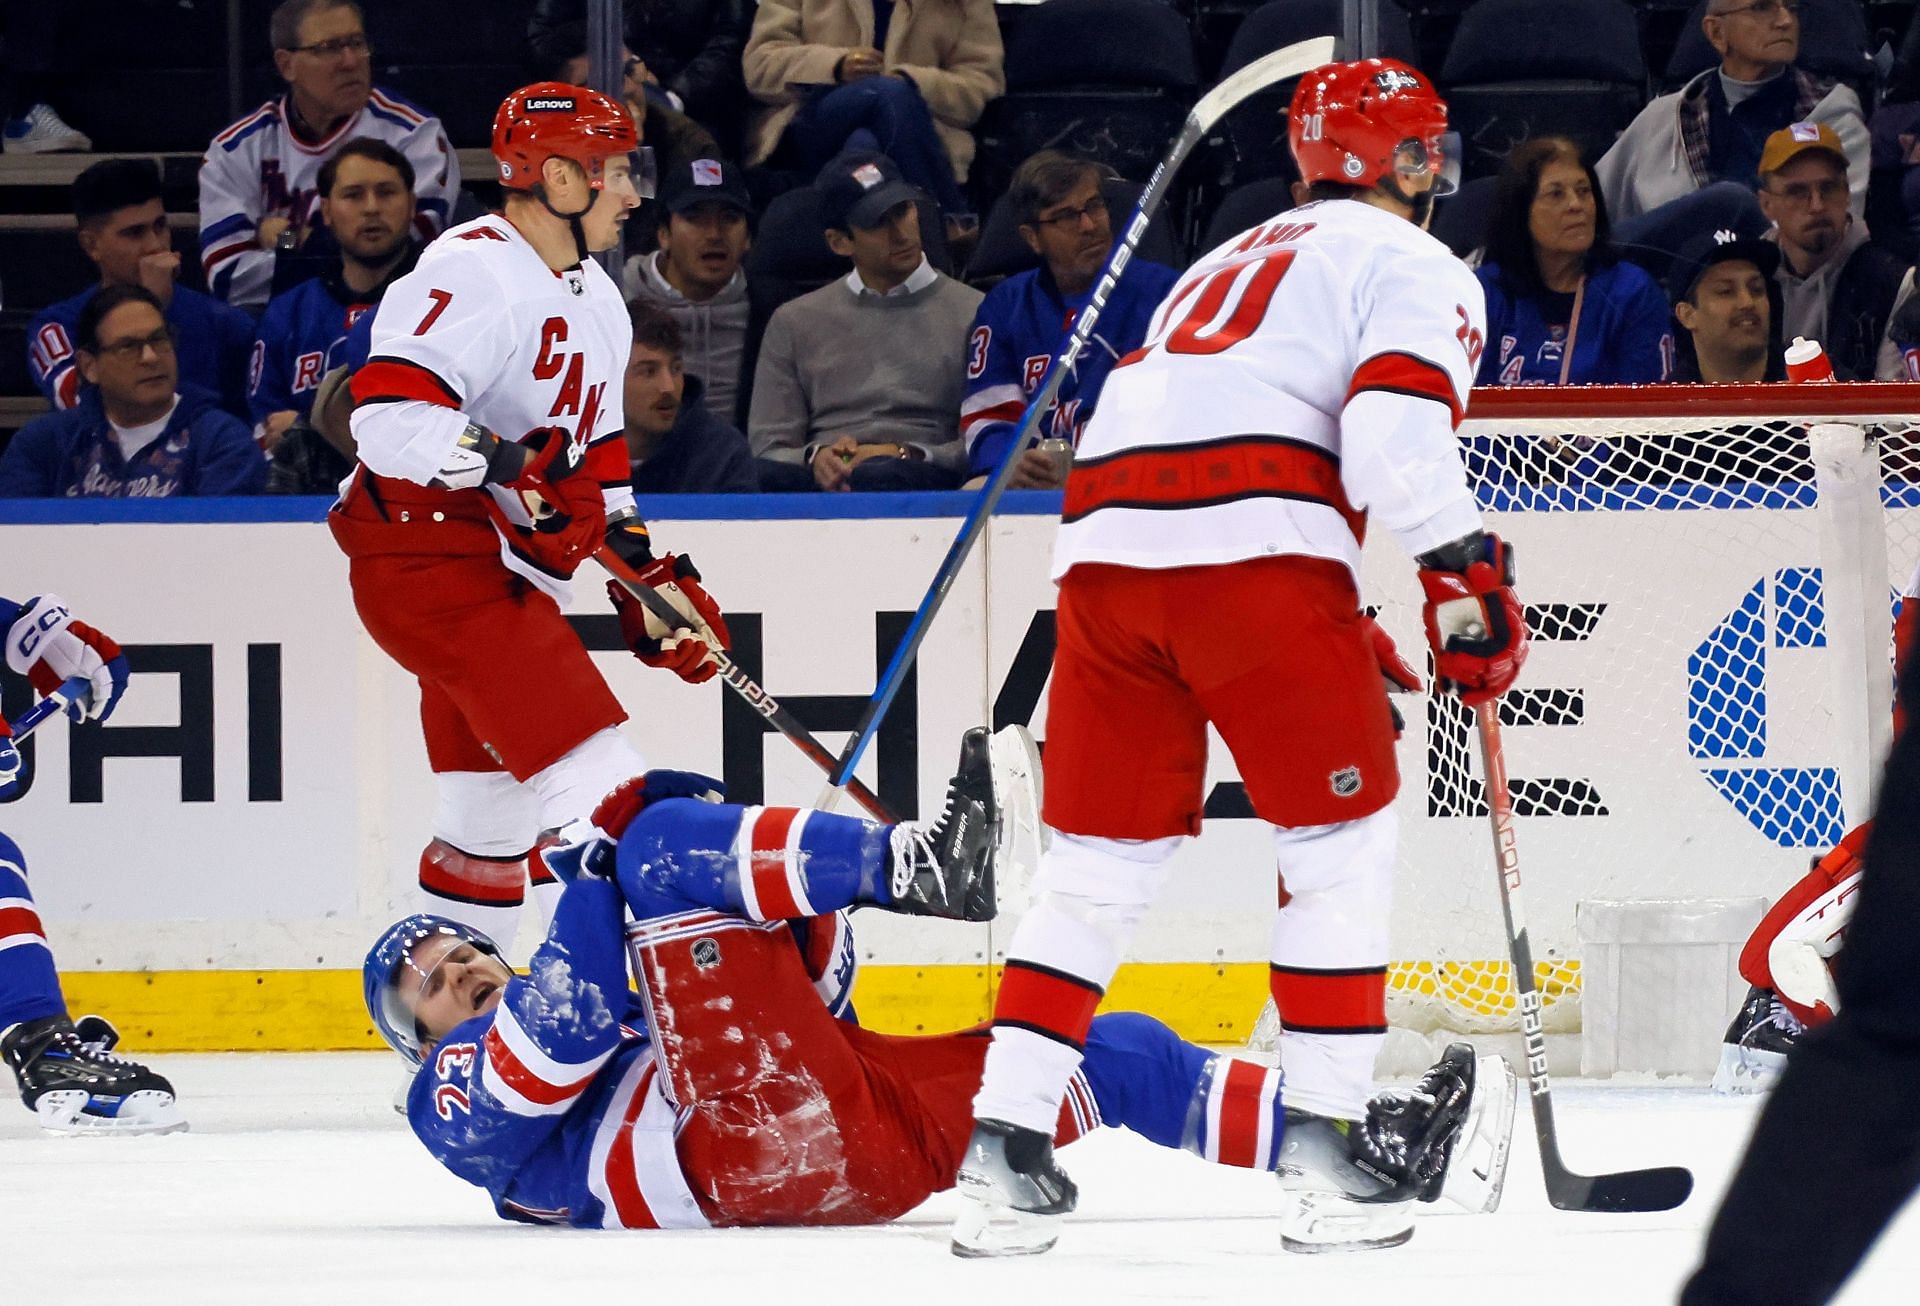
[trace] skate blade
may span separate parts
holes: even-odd
[[[1447,1171],[1438,1196],[1471,1214],[1493,1213],[1501,1202],[1510,1154],[1519,1085],[1514,1070],[1502,1055],[1483,1055],[1476,1058],[1475,1087],[1465,1120],[1450,1156]]]
[[[1003,908],[1025,909],[1028,888],[1051,836],[1041,819],[1044,779],[1039,750],[1027,728],[1011,724],[989,737],[989,757],[994,790],[1000,807],[1000,825],[995,861]],[[1015,889],[1009,903],[1009,884]]]
[[[1378,1250],[1404,1245],[1413,1236],[1412,1202],[1362,1203],[1332,1192],[1290,1192],[1281,1212],[1281,1243],[1283,1250],[1301,1254],[1318,1254]]]
[[[86,1111],[91,1096],[82,1090],[50,1092],[36,1102],[35,1114],[42,1129],[66,1136],[132,1136],[164,1134],[187,1131],[189,1125],[171,1095],[152,1091],[135,1092],[121,1102],[115,1114],[105,1115]]]
[[[978,1259],[1042,1254],[1052,1248],[1057,1241],[1061,1217],[1029,1213],[968,1197],[953,1227],[950,1248],[955,1257]]]
[[[1718,1094],[1736,1096],[1760,1095],[1769,1092],[1784,1070],[1786,1059],[1784,1054],[1744,1048],[1734,1045],[1723,1045],[1722,1055],[1711,1084],[1712,1091]]]

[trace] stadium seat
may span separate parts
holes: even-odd
[[[1267,177],[1297,177],[1287,140],[1287,110],[1296,82],[1290,81],[1250,97],[1225,117],[1220,132],[1232,153],[1231,181],[1242,184]],[[1251,12],[1233,35],[1221,67],[1222,79],[1262,56],[1311,37],[1342,34],[1343,26],[1342,0],[1271,0]],[[1417,58],[1407,13],[1396,4],[1380,0],[1381,54],[1410,62]]]
[[[1862,93],[1863,103],[1869,103],[1874,74],[1864,7],[1858,0],[1802,0],[1799,67],[1818,76],[1845,80]],[[1664,82],[1671,90],[1720,61],[1700,26],[1709,0],[1697,0],[1682,28],[1680,38],[1665,69]]]
[[[1198,79],[1188,25],[1179,12],[1160,0],[1048,0],[1020,18],[1006,51],[1007,94],[990,105],[975,132],[980,144],[975,183],[984,193],[998,194],[1019,162],[1042,147],[1058,147],[1102,161],[1123,175],[1144,182],[1173,139],[1190,106]]]
[[[1548,6],[1532,0],[1478,0],[1463,16],[1439,78],[1465,147],[1464,172],[1469,177],[1496,173],[1512,146],[1532,137],[1555,133],[1573,138],[1592,159],[1602,154],[1643,105],[1646,73],[1634,13],[1625,0],[1560,0]]]
[[[1437,201],[1431,232],[1457,255],[1463,258],[1486,245],[1496,177],[1479,177],[1466,182],[1458,193]]]
[[[1004,196],[996,202],[983,225],[981,237],[966,267],[965,280],[983,289],[1007,277],[1038,265],[1038,259],[1021,238],[1011,205]],[[1170,222],[1166,221],[1164,212],[1147,228],[1138,251],[1141,258],[1175,267],[1184,265]],[[1128,219],[1145,186],[1122,179],[1112,179],[1102,185],[1102,192],[1109,205],[1114,229],[1117,235]]]
[[[1268,177],[1244,184],[1226,194],[1209,219],[1196,253],[1203,254],[1217,247],[1229,239],[1293,207],[1290,179],[1282,177]]]

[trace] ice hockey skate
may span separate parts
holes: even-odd
[[[1749,1095],[1767,1092],[1782,1073],[1787,1056],[1806,1028],[1772,991],[1754,985],[1733,1018],[1724,1036],[1722,1054],[1711,1085],[1716,1094]]]
[[[952,1233],[952,1252],[959,1257],[974,1258],[1038,1254],[1051,1248],[1058,1239],[1060,1218],[1076,1209],[1078,1189],[1054,1161],[1052,1139],[1043,1133],[999,1121],[977,1121],[955,1184],[965,1201]]]
[[[1292,1252],[1309,1253],[1381,1249],[1400,1245],[1412,1238],[1414,1201],[1433,1201],[1442,1194],[1455,1155],[1475,1176],[1471,1184],[1482,1203],[1497,1204],[1504,1179],[1513,1111],[1513,1073],[1498,1056],[1477,1060],[1468,1044],[1453,1044],[1409,1091],[1381,1093],[1372,1100],[1364,1120],[1341,1120],[1289,1109],[1278,1174],[1285,1196],[1281,1219],[1282,1247]],[[1480,1132],[1463,1138],[1470,1121]],[[1487,1094],[1475,1111],[1476,1090]],[[1486,1065],[1486,1084],[1480,1085],[1480,1066]]]
[[[892,906],[902,913],[978,922],[993,919],[996,908],[994,881],[995,857],[999,840],[999,807],[994,790],[988,731],[977,726],[963,736],[959,766],[949,785],[946,802],[938,818],[929,826],[904,823],[894,829],[890,851]]]
[[[141,1065],[112,1053],[119,1036],[111,1024],[99,1016],[84,1016],[77,1026],[62,1015],[17,1024],[0,1034],[0,1055],[14,1071],[25,1104],[34,1111],[43,1129],[62,1134],[148,1134],[176,1132],[189,1127],[180,1113],[169,1081]]]

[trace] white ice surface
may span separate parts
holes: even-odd
[[[0,1106],[0,1301],[42,1301],[38,1273],[78,1284],[44,1299],[157,1303],[406,1303],[454,1296],[491,1302],[710,1303],[826,1302],[836,1306],[1063,1306],[1115,1302],[1421,1306],[1618,1306],[1673,1302],[1753,1118],[1754,1102],[1716,1098],[1700,1087],[1555,1084],[1567,1161],[1588,1171],[1680,1162],[1696,1169],[1700,1191],[1678,1212],[1631,1217],[1553,1212],[1544,1199],[1524,1107],[1504,1207],[1493,1217],[1423,1217],[1411,1244],[1391,1252],[1305,1258],[1279,1250],[1267,1177],[1212,1166],[1109,1131],[1064,1152],[1083,1201],[1051,1255],[995,1262],[960,1262],[947,1253],[950,1193],[888,1228],[619,1234],[532,1228],[496,1220],[484,1195],[437,1169],[389,1106],[399,1073],[388,1055],[162,1057],[150,1059],[180,1090],[193,1132],[153,1139],[62,1139],[41,1134],[23,1108]],[[1920,1301],[1920,1215],[1908,1209],[1840,1300],[1849,1306]],[[1781,1218],[1809,1218],[1787,1200]]]

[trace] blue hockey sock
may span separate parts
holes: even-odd
[[[1284,1126],[1280,1071],[1256,1063],[1209,1052],[1183,1040],[1164,1024],[1142,1013],[1120,1012],[1095,1016],[1089,1032],[1083,1066],[1103,1123],[1124,1126],[1162,1146],[1182,1148],[1216,1163],[1271,1170],[1276,1165]]]
[[[0,1029],[25,1021],[65,1015],[67,1010],[48,943],[25,877],[25,857],[16,844],[0,833]]]
[[[619,880],[636,917],[668,915],[704,907],[765,921],[825,915],[861,903],[889,902],[887,865],[890,828],[857,818],[801,808],[744,806],[675,799],[648,806],[634,821],[619,842],[617,861]]]

